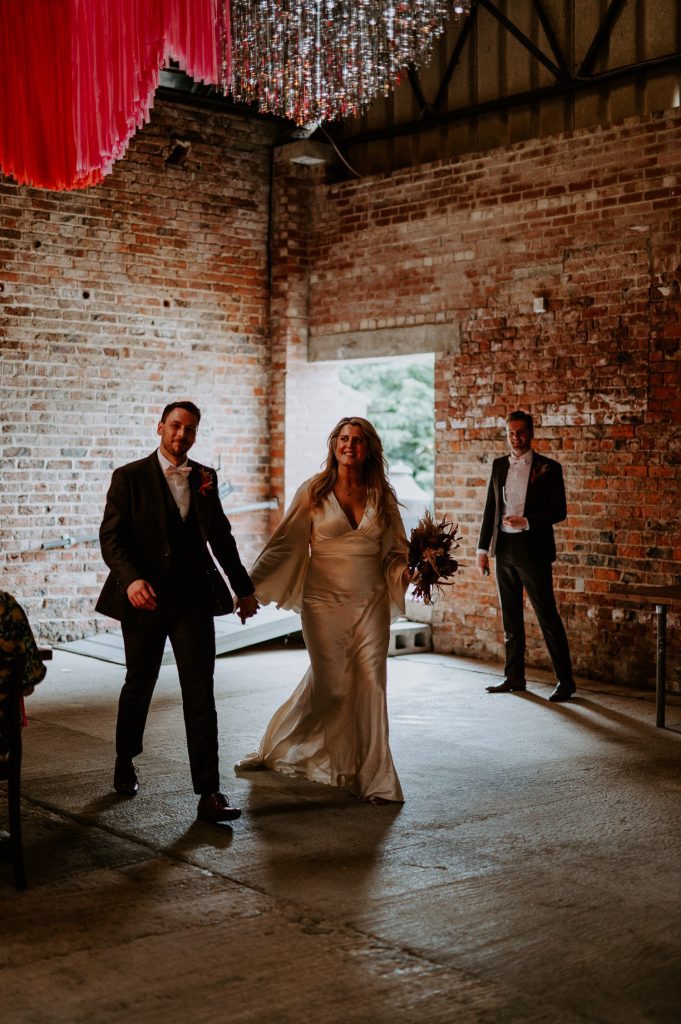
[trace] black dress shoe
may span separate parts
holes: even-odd
[[[505,693],[517,691],[526,691],[526,684],[524,681],[520,682],[514,682],[505,678],[502,683],[486,687],[486,691],[490,693]]]
[[[241,816],[241,809],[234,807],[230,807],[227,799],[222,793],[216,793],[212,794],[203,794],[200,798],[197,810],[197,819],[215,823],[237,819]]]
[[[554,702],[564,702],[569,700],[572,695],[576,692],[576,685],[572,682],[567,683],[559,682],[549,697],[549,701]]]
[[[134,796],[137,792],[139,787],[137,774],[133,762],[129,760],[117,758],[115,764],[113,785],[115,791],[121,795],[130,796]]]

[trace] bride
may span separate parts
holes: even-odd
[[[355,795],[373,803],[403,802],[403,795],[389,748],[386,694],[386,667],[391,611],[404,613],[404,596],[408,580],[407,543],[394,492],[387,479],[382,444],[373,426],[362,417],[343,418],[329,435],[326,467],[299,488],[284,518],[258,558],[250,574],[259,602],[300,611],[304,636],[311,664],[296,690],[272,717],[257,751],[238,762],[237,769],[266,768],[333,786],[346,787]]]

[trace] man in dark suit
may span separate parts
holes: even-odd
[[[114,788],[120,794],[131,796],[138,791],[138,778],[132,759],[142,752],[145,724],[167,637],[171,642],[178,668],[192,781],[199,798],[197,817],[214,822],[236,819],[242,813],[220,793],[218,765],[218,734],[214,692],[215,635],[213,617],[233,611],[233,599],[206,545],[224,570],[237,596],[236,607],[242,623],[257,612],[258,604],[220,502],[215,471],[186,458],[195,441],[201,414],[193,402],[181,401],[166,405],[157,429],[161,447],[143,459],[118,468],[113,474],[100,531],[101,551],[110,572],[97,603],[97,611],[121,621],[127,669],[118,707]]]
[[[567,514],[562,468],[558,462],[532,450],[533,418],[527,413],[515,410],[507,418],[507,436],[512,454],[494,460],[478,543],[476,566],[483,576],[489,575],[489,557],[495,557],[495,568],[505,636],[505,677],[502,683],[487,687],[488,692],[499,693],[525,690],[525,632],[523,610],[523,590],[527,592],[543,634],[558,682],[549,699],[554,702],[567,701],[576,691],[566,633],[556,605],[551,568],[556,556],[553,525],[564,520]]]

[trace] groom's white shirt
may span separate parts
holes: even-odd
[[[509,454],[509,467],[504,488],[504,505],[502,515],[501,531],[507,533],[515,533],[524,532],[523,528],[511,527],[503,524],[503,517],[509,515],[523,515],[533,455],[532,449],[519,457]]]
[[[169,476],[166,472],[169,466],[175,468],[173,464],[164,456],[159,448],[157,452],[159,462],[164,477],[183,520],[187,518],[189,512],[191,497],[190,485],[188,477],[178,474],[173,474]],[[181,468],[187,465],[189,459],[185,458],[185,461],[176,468]]]
[[[531,448],[519,458],[509,453],[509,467],[505,484],[502,517],[513,513],[513,509],[518,507],[525,502],[533,457],[533,449]],[[502,521],[500,528],[503,533],[516,533],[525,532],[529,529],[529,525],[524,528],[516,528],[505,526]],[[476,554],[488,554],[488,549],[476,548]]]

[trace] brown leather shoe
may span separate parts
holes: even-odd
[[[135,796],[139,788],[138,781],[138,777],[133,762],[129,760],[122,759],[117,757],[115,764],[113,786],[115,791],[121,795],[130,796]]]
[[[241,809],[234,807],[230,807],[227,799],[222,793],[216,793],[212,794],[203,794],[200,798],[197,810],[197,819],[215,823],[237,819],[241,816]]]
[[[505,693],[517,691],[526,691],[526,685],[525,681],[519,682],[514,682],[505,678],[502,683],[486,687],[486,691],[490,693]]]
[[[549,701],[554,702],[565,702],[569,700],[572,695],[577,691],[574,682],[565,683],[563,682],[559,682],[549,697]]]

